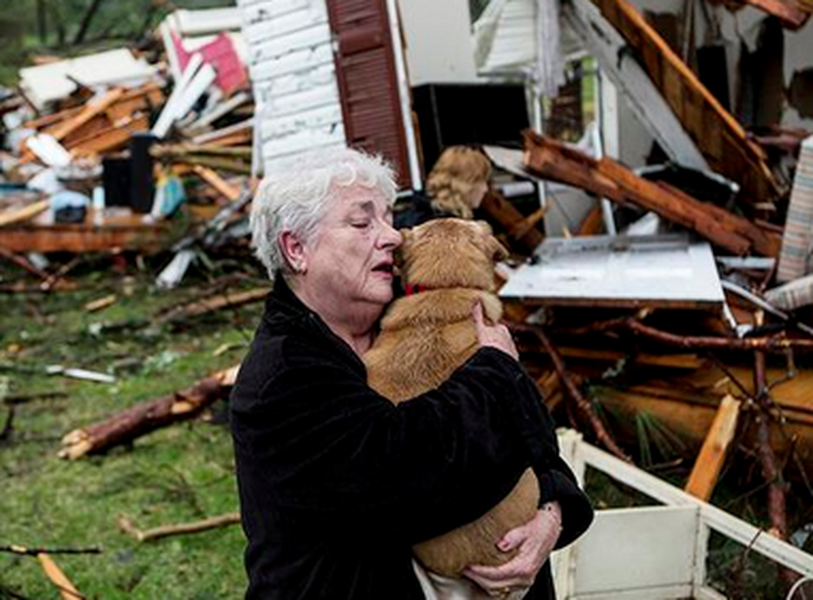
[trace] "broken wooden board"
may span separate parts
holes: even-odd
[[[109,151],[123,145],[135,132],[148,130],[149,124],[149,114],[154,107],[160,106],[164,98],[163,92],[157,84],[151,83],[128,91],[121,88],[113,89],[96,101],[92,101],[84,106],[66,110],[28,122],[26,127],[54,137],[66,148],[80,154],[100,153]],[[21,161],[25,163],[33,159],[33,155],[29,149],[24,148]]]
[[[740,184],[744,201],[749,204],[774,201],[781,191],[767,163],[764,151],[746,137],[746,131],[707,89],[699,79],[627,0],[592,0],[604,16],[624,37],[650,77],[712,168]]]
[[[644,413],[651,415],[679,437],[697,448],[701,446],[711,428],[723,398],[729,395],[743,400],[743,391],[732,381],[733,377],[750,392],[752,375],[750,366],[726,365],[727,374],[717,367],[705,367],[692,372],[685,371],[678,376],[646,381],[620,389],[600,386],[595,396],[610,409],[615,408],[625,415]],[[799,370],[795,377],[772,386],[771,395],[776,404],[770,428],[771,445],[780,456],[786,456],[791,449],[795,451],[801,462],[809,468],[813,468],[813,406],[809,403],[813,393],[813,369]],[[767,381],[774,382],[781,380],[787,374],[779,368],[768,368]],[[744,429],[742,444],[748,445],[754,443],[755,427]],[[745,422],[749,410],[745,404],[742,408],[741,418]]]
[[[776,17],[781,23],[784,28],[796,31],[806,24],[813,10],[813,5],[808,6],[804,6],[803,0],[797,3],[792,0],[742,0],[742,4],[752,6],[760,10],[769,15]],[[733,5],[740,5],[736,0],[730,0]]]
[[[76,253],[135,249],[147,252],[158,251],[169,243],[166,226],[158,223],[145,223],[141,217],[133,217],[127,220],[118,219],[115,223],[107,224],[97,227],[87,223],[42,225],[26,224],[4,228],[0,237],[0,247],[11,252],[36,252],[45,253],[62,251]]]
[[[655,213],[670,221],[695,231],[713,243],[737,255],[741,255],[751,251],[774,258],[778,253],[781,241],[778,235],[763,230],[744,218],[733,214],[708,202],[702,202],[677,189],[665,184],[652,182],[639,177],[626,167],[607,157],[597,160],[552,139],[527,131],[525,135],[525,148],[524,163],[530,173],[577,187],[620,204],[632,203]]]
[[[740,410],[740,402],[729,394],[722,399],[719,406],[713,422],[697,457],[688,481],[685,487],[686,492],[704,501],[709,501],[735,433]]]

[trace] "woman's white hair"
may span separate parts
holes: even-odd
[[[393,169],[380,157],[349,148],[334,148],[314,151],[287,161],[283,161],[265,176],[252,202],[250,221],[252,244],[256,255],[266,268],[272,280],[278,272],[286,276],[293,272],[281,249],[280,238],[283,231],[291,231],[305,243],[316,239],[322,218],[332,202],[349,188],[360,187],[379,191],[391,206],[395,202],[396,188]]]

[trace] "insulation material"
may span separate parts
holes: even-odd
[[[776,307],[783,310],[794,310],[801,307],[813,304],[813,275],[809,275],[795,280],[766,292],[765,298]]]
[[[804,141],[802,145],[790,200],[777,272],[777,281],[788,282],[810,273],[810,257],[813,244],[813,135]]]

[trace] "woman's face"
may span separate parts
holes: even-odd
[[[304,246],[306,272],[304,276],[308,280],[308,286],[314,293],[324,294],[323,299],[332,298],[334,305],[349,311],[360,303],[383,306],[390,302],[393,296],[393,251],[401,244],[401,235],[392,225],[392,210],[379,191],[358,187],[344,190],[333,200],[321,222],[315,239]]]

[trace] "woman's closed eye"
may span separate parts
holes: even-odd
[[[362,229],[368,228],[371,224],[371,220],[367,219],[364,220],[352,221],[350,222],[351,226],[355,228]]]

